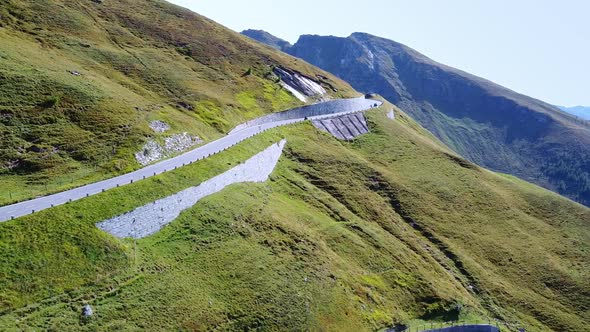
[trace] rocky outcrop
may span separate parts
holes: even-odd
[[[170,128],[170,126],[166,123],[162,121],[156,120],[153,121],[149,123],[151,124],[149,125],[152,130],[157,133],[162,133],[168,131]]]
[[[147,141],[140,152],[135,153],[136,160],[143,166],[145,166],[154,162],[164,159],[177,153],[185,151],[195,146],[203,143],[203,140],[196,136],[189,135],[189,134],[185,132],[180,134],[175,134],[168,137],[164,138],[164,143],[162,144],[153,139]]]
[[[326,94],[326,90],[317,82],[310,78],[298,72],[282,67],[275,67],[273,71],[281,80],[280,82],[282,86],[288,90],[296,97],[306,103],[308,97],[321,96]]]

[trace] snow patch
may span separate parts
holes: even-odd
[[[392,120],[395,120],[395,113],[393,109],[391,110],[387,113],[387,117]]]
[[[368,65],[371,70],[375,70],[375,57],[372,51],[370,50],[366,47],[364,47],[364,49],[367,55],[369,61]]]

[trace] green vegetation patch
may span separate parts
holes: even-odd
[[[70,2],[44,0],[35,2],[5,1],[0,6],[1,26],[0,35],[0,185],[4,190],[0,194],[0,204],[7,204],[78,186],[133,170],[140,167],[133,156],[149,138],[162,139],[162,135],[153,132],[148,126],[151,119],[169,119],[173,134],[187,132],[208,141],[219,137],[246,120],[302,104],[264,76],[274,64],[304,72],[311,77],[320,72],[339,88],[333,97],[352,96],[356,93],[345,83],[307,64],[299,62],[286,55],[259,45],[194,13],[161,1],[141,4],[128,0],[100,4],[92,1]],[[250,75],[243,76],[246,69]]]
[[[36,300],[77,288],[85,284],[94,284],[129,268],[129,247],[123,242],[117,241],[95,227],[95,223],[130,210],[199,183],[230,168],[280,138],[267,135],[250,140],[223,153],[175,171],[119,188],[78,201],[51,209],[10,222],[0,224],[0,242],[4,249],[2,269],[2,301],[4,310],[19,307]]]

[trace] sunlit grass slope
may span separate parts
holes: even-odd
[[[165,135],[187,132],[208,141],[224,134],[237,124],[254,117],[299,105],[299,101],[280,86],[272,72],[272,66],[284,66],[321,80],[332,97],[354,96],[354,92],[347,84],[304,62],[257,43],[192,12],[159,0],[89,1],[36,0],[32,1],[9,0],[0,2],[0,188],[0,205],[75,186],[138,168],[134,156],[148,137],[162,138],[148,127],[149,122],[156,119],[166,121],[173,129]]]
[[[590,209],[528,183],[484,170],[456,156],[401,112],[394,122],[385,117],[389,104],[368,113],[371,132],[351,143],[338,141],[307,123],[268,131],[221,154],[179,170],[48,211],[0,225],[0,299],[2,314],[0,324],[16,330],[181,330],[368,331],[415,320],[447,320],[465,317],[501,320],[526,327],[528,331],[583,331],[589,322],[589,273]],[[137,242],[116,240],[96,229],[94,223],[197,183],[240,162],[283,137],[288,140],[285,153],[268,183],[235,185],[201,201],[160,232]],[[80,311],[85,302],[92,305],[96,314],[89,320],[81,319]]]

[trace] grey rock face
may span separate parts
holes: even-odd
[[[387,116],[390,120],[394,120],[395,118],[395,114],[394,110],[390,110],[387,114]]]
[[[142,238],[155,233],[178,217],[181,212],[191,207],[204,197],[218,192],[232,184],[243,182],[265,182],[274,169],[281,155],[286,141],[284,140],[273,145],[241,164],[224,173],[205,181],[198,186],[189,188],[178,193],[156,201],[119,216],[98,223],[97,227],[119,238]]]

